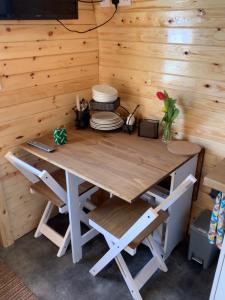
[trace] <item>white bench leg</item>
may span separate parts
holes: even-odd
[[[131,275],[129,270],[121,254],[118,254],[115,258],[115,260],[124,279],[131,294],[134,300],[142,300],[139,290],[132,276]],[[107,242],[110,248],[112,247],[113,243],[106,239]]]
[[[116,262],[125,281],[131,294],[133,298],[133,299],[138,300],[142,300],[141,294],[140,293],[132,276],[131,275],[129,270],[121,254],[119,254],[115,259]]]
[[[63,239],[63,242],[60,248],[59,249],[58,254],[57,252],[57,257],[62,257],[65,253],[67,249],[71,239],[70,230],[70,226],[68,226],[66,233]]]
[[[79,195],[78,188],[79,182],[77,177],[71,174],[67,171],[66,172],[67,196],[68,204],[67,202],[68,207],[69,219],[70,224],[71,240],[72,257],[73,263],[75,263],[79,262],[82,258],[82,251],[81,236],[80,215],[80,210]]]
[[[35,232],[34,237],[37,238],[41,236],[42,234],[41,229],[42,225],[47,223],[51,215],[54,205],[49,201],[48,202],[43,214],[38,226]]]
[[[159,265],[159,269],[163,271],[163,272],[167,272],[168,270],[168,269],[161,255],[161,253],[159,249],[158,250],[158,246],[153,237],[151,235],[145,239],[146,241],[146,243],[149,247],[153,255],[158,261]]]

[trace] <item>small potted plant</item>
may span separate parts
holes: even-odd
[[[172,138],[172,125],[179,114],[179,110],[176,106],[176,100],[170,97],[169,97],[168,93],[164,90],[164,92],[159,91],[159,92],[156,93],[157,98],[165,103],[164,104],[162,111],[165,113],[163,119],[162,117],[161,125],[162,123],[163,132],[162,139],[164,143],[168,143]]]

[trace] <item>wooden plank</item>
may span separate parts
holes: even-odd
[[[138,199],[131,205],[120,199],[116,197],[112,197],[102,205],[93,211],[89,213],[89,219],[108,232],[118,239],[120,239],[138,220],[151,206],[151,205],[147,203],[142,200]],[[168,217],[168,213],[163,211],[159,211],[159,214],[155,220],[128,245],[133,249],[136,249],[143,240],[148,236],[164,222]]]
[[[188,104],[184,97],[186,92],[190,92],[191,97],[188,101],[193,105],[192,99],[197,97],[196,93],[204,95],[202,100],[205,100],[205,105],[202,109],[209,108],[208,103],[209,100],[218,112],[218,106],[220,105],[223,111],[224,82],[223,81],[201,80],[196,78],[190,77],[165,74],[162,77],[162,74],[158,73],[136,70],[129,69],[129,76],[127,76],[128,68],[120,68],[120,65],[118,68],[105,66],[100,66],[100,77],[102,82],[109,82],[119,88],[120,92],[126,93],[129,92],[129,94],[140,95],[150,97],[155,97],[156,92],[161,89],[167,89],[172,91],[175,97],[180,97],[184,98],[184,105]],[[181,95],[184,93],[184,96]]]
[[[118,26],[115,32],[115,27],[102,27],[99,31],[99,36],[100,40],[104,40],[122,42],[120,41],[137,42],[165,43],[170,44],[185,44],[198,45],[225,46],[225,28],[164,28],[156,27],[158,28],[135,27],[130,27],[129,29]]]
[[[38,86],[34,86],[17,90],[4,91],[4,93],[1,93],[0,102],[0,108],[14,106],[19,104],[37,100],[54,96],[66,94],[85,89],[90,87],[98,82],[98,75],[96,74],[91,78],[86,78],[84,82],[83,78],[71,79],[71,80],[49,83]],[[10,103],[9,101],[10,98]]]
[[[0,61],[0,75],[4,75],[6,77],[10,75],[19,74],[38,71],[54,69],[67,68],[71,67],[78,66],[93,64],[98,64],[98,51],[92,51],[94,52],[74,53],[57,55],[47,56],[36,57],[34,56],[30,58],[17,59],[5,60]]]
[[[24,153],[15,149],[18,144],[30,138],[39,137],[52,131],[56,127],[74,123],[74,113],[71,108],[75,105],[74,99],[77,92],[83,97],[90,98],[90,87],[98,82],[98,43],[96,31],[85,34],[77,34],[66,31],[63,27],[54,20],[30,21],[0,21],[0,133],[3,138],[0,148],[0,176],[2,186],[0,204],[0,238],[4,246],[8,245],[18,238],[36,227],[38,223],[45,204],[40,197],[30,195],[28,182],[4,159],[3,155],[8,151],[14,150],[24,157]],[[81,30],[88,29],[96,24],[94,11],[92,4],[79,3],[80,15],[79,20],[67,20],[63,21],[70,28]],[[41,162],[25,155],[25,159],[36,165],[52,170],[49,164]],[[2,207],[4,212],[7,205],[7,213],[2,214]],[[8,233],[12,233],[10,243],[8,241],[10,237]]]
[[[3,187],[1,180],[0,182],[0,231],[1,241],[3,246],[7,247],[13,244],[14,240],[13,233],[12,235],[12,231],[9,214],[7,206],[5,199]]]
[[[120,66],[120,68],[124,68],[134,70],[146,71],[150,71],[160,73],[170,74],[182,76],[186,76],[198,78],[209,79],[219,80],[224,81],[225,64],[211,63],[208,64],[204,62],[191,62],[176,60],[172,60],[153,58],[149,58],[141,56],[125,55],[120,55],[112,53],[109,48],[109,50],[105,52],[101,51],[100,62],[101,66],[107,66],[112,67],[116,65]]]
[[[156,58],[169,59],[181,60],[188,61],[199,61],[215,63],[225,63],[224,48],[222,47],[207,45],[203,46],[189,45],[191,44],[185,45],[170,44],[150,43],[134,42],[124,41],[120,42],[114,41],[100,40],[99,45],[100,49],[100,53],[106,53],[109,49],[116,55],[132,55],[148,57]]]
[[[81,34],[77,33],[70,32],[65,29],[60,25],[42,25],[36,24],[38,25],[0,25],[0,42],[22,42],[31,41],[44,40],[42,41],[51,40],[68,40],[79,39],[81,38]],[[84,31],[90,28],[90,25],[68,25],[69,29]],[[92,31],[82,35],[82,38],[86,39],[87,38],[97,38],[96,31]]]
[[[58,147],[54,153],[49,154],[23,143],[21,148],[39,157],[84,179],[129,202],[133,201],[137,197],[143,193],[190,158],[183,156],[177,156],[169,153],[165,145],[160,140],[150,140],[138,137],[134,135],[130,136],[123,133],[112,133],[107,135],[90,130],[76,132],[72,129],[68,130],[69,143],[62,148]],[[48,144],[52,142],[52,136],[47,136],[40,140]]]
[[[37,225],[40,220],[44,208],[46,204],[45,200],[42,203],[40,198],[37,202],[34,198],[33,200],[33,195],[30,195],[30,199],[24,204],[27,204],[20,207],[19,206],[17,210],[10,212],[10,216],[12,220],[11,224],[11,228],[13,232],[14,238],[15,240],[34,229]]]
[[[219,8],[215,9],[204,9],[206,8],[198,9],[193,10],[190,6],[190,10],[155,10],[155,11],[144,8],[143,10],[128,9],[125,11],[119,11],[116,15],[111,21],[109,26],[115,25],[127,28],[143,26],[146,27],[191,27],[195,27],[199,28],[203,27],[212,28],[218,27],[225,28],[225,13],[224,9]],[[110,17],[112,10],[106,10],[98,9],[98,22],[102,21]]]
[[[55,83],[63,81],[75,79],[84,80],[93,78],[98,72],[98,64],[93,64],[91,65],[74,67],[49,70],[44,71],[21,74],[8,76],[8,75],[2,77],[2,87],[3,91],[14,90],[27,87],[36,86],[49,83]]]
[[[96,38],[88,39],[81,38],[74,41],[68,40],[38,41],[16,42],[4,43],[0,43],[0,59],[4,60],[5,59],[11,59],[29,57],[36,57],[50,55],[56,55],[70,53],[84,52],[93,51],[98,51],[98,42]]]
[[[65,106],[71,105],[71,107],[75,106],[77,92],[81,98],[90,99],[91,97],[90,88],[85,90],[79,90],[75,92],[51,97],[25,103],[11,107],[8,109],[10,113],[6,115],[6,108],[0,108],[0,116],[1,120],[0,131],[0,136],[4,136],[9,134],[9,129],[13,127],[9,125],[16,120],[23,118],[27,118],[27,116],[31,116],[39,113],[44,112],[55,110],[61,108]]]
[[[25,119],[21,119],[17,121],[18,123],[18,129],[14,128],[16,120],[10,124],[11,127],[14,132],[9,135],[5,136],[2,140],[0,151],[3,154],[9,148],[20,144],[32,138],[37,138],[52,131],[53,128],[64,126],[69,123],[71,124],[74,119],[74,113],[72,109],[71,105],[55,110],[53,110],[31,116]]]
[[[130,9],[155,9],[159,10],[166,9],[184,9],[203,8],[201,7],[208,8],[221,8],[221,9],[225,7],[225,5],[224,1],[218,0],[213,0],[215,1],[209,0],[194,0],[196,1],[190,0],[175,0],[177,1],[171,0],[132,0],[132,8]],[[125,9],[127,8],[121,8],[123,9],[121,10]]]
[[[204,178],[204,185],[222,192],[225,192],[225,160],[223,160],[207,174]]]

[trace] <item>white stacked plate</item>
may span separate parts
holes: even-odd
[[[114,88],[108,85],[96,85],[92,87],[92,97],[95,101],[100,102],[106,103],[110,102],[114,102],[118,97],[118,91]]]
[[[90,126],[94,129],[106,131],[115,130],[123,126],[124,122],[122,118],[118,115],[116,113],[110,112],[97,112],[92,115],[90,122]]]

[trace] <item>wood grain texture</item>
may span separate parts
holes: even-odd
[[[125,234],[151,206],[151,205],[147,203],[140,199],[138,199],[131,205],[120,199],[115,196],[109,199],[102,205],[93,211],[88,214],[90,219],[115,237],[119,239]],[[133,249],[137,248],[141,242],[155,230],[168,218],[169,214],[163,211],[159,211],[157,218],[140,234],[128,245]]]
[[[76,130],[73,128],[68,128],[68,143],[62,147],[57,147],[56,151],[52,153],[48,153],[40,150],[27,144],[22,144],[20,147],[24,150],[62,169],[66,170],[79,177],[117,196],[130,203],[142,194],[191,158],[190,156],[186,156],[174,155],[168,151],[166,145],[159,140],[152,140],[141,138],[136,135],[129,135],[120,132],[106,133],[99,132],[92,130]],[[41,142],[49,145],[54,144],[52,135],[48,135],[40,139]]]
[[[2,232],[6,232],[8,224],[12,234],[9,242],[34,228],[38,221],[44,203],[39,198],[32,202],[26,183],[22,176],[7,164],[3,158],[4,153],[30,138],[39,137],[49,132],[53,127],[73,122],[73,97],[78,90],[83,96],[88,97],[92,85],[98,82],[98,67],[100,74],[100,82],[110,83],[118,88],[124,105],[132,110],[137,103],[141,104],[140,115],[156,118],[162,118],[161,103],[156,100],[155,92],[165,89],[173,96],[177,98],[181,113],[174,127],[174,134],[179,138],[186,138],[195,143],[199,144],[206,149],[202,176],[209,172],[211,168],[225,157],[225,123],[224,119],[225,105],[224,95],[225,87],[225,27],[224,18],[225,0],[132,0],[132,7],[122,7],[111,22],[97,31],[81,35],[65,31],[56,21],[0,21],[0,133],[2,141],[0,145],[0,176],[4,197],[1,203],[7,210],[7,215],[0,214]],[[96,7],[94,15],[92,5],[80,3],[80,20],[65,21],[70,28],[85,29],[95,24],[95,15],[98,24],[112,14],[112,9]],[[208,194],[209,190],[201,184],[198,198],[194,205],[192,215],[196,216],[203,208],[212,208],[212,202]],[[98,66],[98,49],[100,49],[100,61]]]
[[[42,181],[38,181],[30,186],[32,190],[36,193],[38,193],[43,196],[45,200],[50,201],[56,206],[58,207],[62,207],[66,204]],[[66,190],[66,179],[64,170],[60,169],[53,172],[51,175],[64,190]],[[81,195],[89,190],[94,187],[93,185],[88,182],[84,182],[79,185],[79,195]]]
[[[205,185],[213,189],[215,189],[224,193],[225,191],[225,160],[222,160],[219,164],[212,169],[204,178],[204,185]]]
[[[15,147],[30,138],[36,138],[51,132],[53,128],[73,123],[74,115],[72,108],[75,104],[76,93],[90,100],[90,87],[98,82],[98,40],[96,31],[85,34],[77,34],[66,31],[58,22],[53,20],[31,21],[10,21],[0,21],[0,134],[1,138],[0,151],[0,179],[1,183],[0,214],[0,241],[5,246],[12,244],[14,240],[35,228],[38,223],[45,204],[42,197],[30,194],[28,181],[4,160],[4,154],[9,150],[16,151]],[[96,22],[93,6],[89,4],[79,3],[79,20],[65,20],[65,24],[72,29],[83,30],[94,26]],[[40,161],[34,161],[27,155],[26,158],[36,164],[40,164]],[[46,168],[46,164],[41,167]]]
[[[218,162],[225,156],[225,127],[224,114],[225,102],[224,98],[225,92],[224,52],[225,46],[225,37],[224,14],[225,2],[221,0],[140,0],[133,0],[131,7],[120,8],[119,12],[112,22],[99,30],[100,68],[100,82],[106,82],[115,86],[119,91],[124,105],[131,110],[138,104],[142,104],[138,115],[154,118],[162,118],[162,103],[156,99],[155,94],[158,90],[166,89],[172,96],[178,99],[178,103],[181,113],[174,126],[174,135],[178,138],[185,138],[200,145],[206,149],[202,174],[203,177]],[[212,202],[208,194],[210,190],[203,186],[201,181],[198,198],[193,207],[192,217],[197,215],[203,208],[212,208]],[[108,9],[103,10],[98,6],[96,10],[97,22],[100,22],[113,11]]]
[[[191,143],[187,141],[172,141],[167,144],[167,148],[169,152],[179,155],[193,155],[198,154],[201,152],[201,148],[199,145]]]

